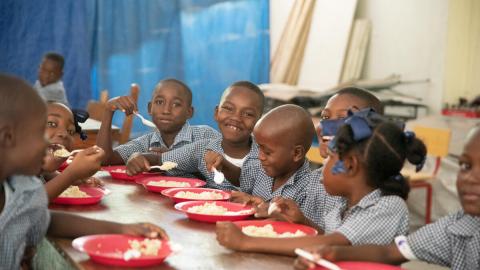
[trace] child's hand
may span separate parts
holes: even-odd
[[[95,177],[90,177],[86,179],[79,180],[73,183],[73,185],[86,185],[94,187],[102,187],[104,186],[104,182],[101,180]]]
[[[106,105],[108,109],[112,111],[112,112],[116,110],[120,110],[126,114],[126,115],[130,115],[134,112],[138,111],[136,103],[132,97],[130,96],[118,96],[120,97],[115,97],[109,100]]]
[[[222,166],[224,159],[223,155],[220,154],[216,152],[209,150],[207,150],[205,154],[205,159],[207,170],[212,173],[213,167],[220,171],[222,170]]]
[[[272,199],[269,206],[272,204],[276,205],[271,209],[274,211],[267,216],[280,220],[294,223],[307,224],[306,218],[296,202],[291,199],[284,198],[280,197],[275,197],[277,198]]]
[[[264,202],[262,198],[256,196],[250,195],[246,193],[238,191],[232,191],[230,201],[247,205],[256,206],[257,206],[263,203]]]
[[[242,232],[237,226],[230,222],[216,222],[216,230],[217,240],[219,243],[221,245],[228,248],[241,251],[244,247],[244,243],[248,236],[242,233]]]
[[[56,171],[66,159],[67,158],[57,158],[53,155],[54,151],[58,149],[59,145],[55,144],[51,144],[47,149],[47,151],[44,157],[42,168],[42,173],[50,173]]]
[[[104,150],[97,146],[93,146],[77,153],[73,159],[72,163],[66,168],[64,172],[70,172],[76,175],[76,179],[81,178],[79,179],[87,178],[91,176],[98,171],[101,167],[101,163],[105,155]]]
[[[127,162],[126,167],[126,173],[131,176],[134,175],[147,171],[150,169],[150,163],[146,157],[143,154],[139,153],[134,153],[129,159]]]
[[[153,224],[149,223],[137,223],[135,224],[122,224],[121,227],[121,232],[122,234],[126,234],[151,238],[159,238],[164,240],[168,240],[169,238],[166,232],[161,228]]]
[[[316,260],[317,259],[323,258],[330,261],[337,261],[335,247],[330,246],[326,245],[323,245],[315,247],[301,248],[313,254]],[[316,267],[315,263],[300,256],[298,256],[295,260],[294,264],[294,268],[297,270],[313,269]]]

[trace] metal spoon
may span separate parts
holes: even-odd
[[[218,171],[215,167],[213,167],[214,177],[214,182],[217,184],[222,184],[225,179],[225,177],[223,173]]]
[[[145,125],[149,127],[156,128],[156,125],[152,122],[146,119],[140,114],[137,112],[133,113],[142,120],[140,121]]]

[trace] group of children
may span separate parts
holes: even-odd
[[[478,249],[479,203],[478,181],[474,176],[478,159],[476,152],[469,149],[461,162],[459,189],[465,211],[427,227],[404,239],[408,231],[408,210],[405,203],[409,190],[408,182],[399,174],[406,160],[420,168],[425,160],[426,146],[411,132],[404,132],[402,127],[383,118],[381,104],[377,98],[364,90],[356,88],[345,88],[330,98],[322,114],[321,126],[318,131],[321,154],[326,158],[324,167],[312,171],[305,157],[315,135],[315,129],[309,115],[303,108],[293,105],[280,106],[263,115],[264,95],[257,85],[247,81],[235,82],[226,89],[212,112],[220,133],[208,126],[192,126],[187,121],[193,116],[192,93],[187,85],[175,79],[160,80],[154,90],[147,110],[158,129],[113,149],[110,131],[114,111],[123,111],[127,116],[138,111],[137,104],[129,96],[115,97],[107,102],[96,146],[77,153],[71,165],[62,173],[55,172],[62,161],[53,157],[51,149],[61,146],[70,150],[75,132],[72,111],[60,103],[44,103],[27,84],[16,78],[0,75],[1,110],[0,120],[0,145],[4,154],[0,169],[2,185],[0,192],[0,227],[2,231],[0,242],[0,264],[18,268],[28,249],[36,244],[46,232],[63,237],[110,232],[120,232],[167,237],[162,229],[152,224],[124,225],[47,211],[46,190],[50,199],[54,198],[71,184],[80,179],[87,179],[98,170],[101,164],[112,165],[125,164],[129,175],[148,171],[152,165],[161,165],[164,160],[179,164],[167,173],[176,176],[193,176],[203,178],[209,187],[232,191],[232,201],[255,205],[256,217],[272,218],[310,225],[319,231],[319,236],[282,239],[249,237],[229,221],[217,223],[217,239],[220,244],[234,250],[293,255],[294,248],[322,247],[310,249],[315,253],[333,259],[382,260],[395,264],[414,257],[445,264],[478,265],[478,251],[473,261],[464,256],[445,257],[446,252],[452,255],[458,241],[468,242],[470,247]],[[431,236],[448,227],[451,231],[445,232],[441,253],[436,253],[437,245]],[[223,183],[215,183],[213,169],[223,172],[226,179]],[[468,233],[474,240],[451,241],[451,234],[463,236]],[[296,266],[301,269],[314,266],[306,260],[297,259]],[[395,246],[361,246],[371,244],[386,245],[395,241],[400,242],[398,251]],[[20,129],[15,121],[20,115],[27,119]],[[479,134],[470,136],[472,149],[480,138]],[[15,240],[5,235],[7,231],[17,231]],[[40,183],[35,175],[45,180],[45,189]],[[26,200],[20,204],[14,200]],[[462,231],[462,225],[470,227]],[[407,242],[411,247],[403,248]]]

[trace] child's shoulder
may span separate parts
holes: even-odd
[[[378,192],[378,196],[371,196],[370,200],[371,206],[371,210],[376,211],[391,212],[395,212],[399,214],[403,214],[408,215],[408,208],[406,203],[404,199],[403,200],[400,196],[392,195],[381,195],[381,193],[379,189],[374,192]]]
[[[11,188],[16,191],[34,191],[43,189],[43,183],[39,178],[35,176],[18,175],[9,176],[7,181]]]
[[[219,132],[213,128],[207,125],[191,125],[189,127],[194,135],[195,136],[199,138],[197,139],[209,139],[221,137],[221,136],[220,132]]]

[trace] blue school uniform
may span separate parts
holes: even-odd
[[[407,206],[405,202],[401,197],[392,195],[382,196],[381,190],[377,189],[364,196],[356,205],[347,210],[347,199],[341,198],[332,209],[325,214],[323,221],[318,224],[324,230],[325,234],[336,233],[340,233],[348,239],[352,245],[373,244],[383,245],[391,243],[396,237],[407,233],[409,228],[409,214]]]
[[[48,199],[43,185],[40,180],[35,177],[29,176],[11,176],[3,183],[3,187],[5,194],[5,203],[3,209],[0,213],[0,269],[18,269],[26,248],[35,246],[42,240],[46,233],[50,222],[50,215],[48,209]]]
[[[187,121],[176,136],[172,145],[168,148],[164,142],[160,133],[158,130],[144,135],[114,148],[114,151],[119,153],[125,163],[126,163],[132,154],[137,153],[147,153],[151,147],[162,147],[167,148],[170,150],[177,149],[193,142],[200,140],[217,138],[221,136],[219,132],[208,126],[205,125],[191,126]]]
[[[480,269],[480,217],[468,215],[462,210],[437,220],[437,222],[424,226],[412,234],[406,237],[406,242],[396,239],[397,245],[405,258],[411,260],[416,259],[448,267],[455,270],[472,269]],[[406,247],[410,251],[406,253],[404,251]]]
[[[182,176],[199,173],[203,176],[207,183],[206,187],[227,190],[237,190],[235,186],[226,179],[222,184],[216,184],[213,179],[215,175],[207,170],[205,159],[205,154],[207,150],[213,151],[223,155],[225,154],[221,145],[222,138],[215,138],[217,139],[204,140],[198,141],[177,149],[166,152],[161,155],[162,161],[170,161],[179,164],[176,168],[168,171],[167,174],[175,176]],[[258,146],[252,139],[251,148],[249,152],[246,156],[241,169],[243,171],[245,167],[249,166],[251,161],[257,158],[258,154]],[[240,188],[242,192],[250,189],[251,185],[248,181],[246,182],[240,180]]]
[[[248,183],[249,187],[247,191],[249,194],[260,197],[265,201],[269,201],[276,197],[288,198],[296,201],[298,205],[302,206],[304,203],[306,187],[309,182],[317,180],[315,175],[312,175],[309,162],[305,161],[299,169],[280,187],[273,191],[274,179],[266,174],[261,164],[260,160],[257,158],[242,169],[240,178],[242,182]]]

